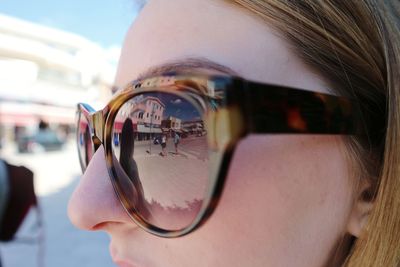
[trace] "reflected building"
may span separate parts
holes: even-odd
[[[118,118],[117,116],[114,127],[114,133],[117,134],[121,133],[122,126],[126,118],[130,118],[133,124],[134,133],[135,139],[140,140],[144,140],[153,139],[157,135],[162,134],[161,124],[162,126],[162,120],[165,109],[165,105],[159,98],[151,96],[147,96],[142,98],[137,97],[130,101],[124,104],[124,105],[119,112]]]
[[[182,127],[183,131],[191,135],[195,135],[200,136],[204,135],[206,132],[204,126],[204,121],[202,120],[192,120],[190,121],[186,121],[182,123]]]
[[[168,118],[162,121],[162,127],[164,131],[168,131],[170,132],[172,131],[180,133],[182,132],[182,120],[176,117],[170,116]]]

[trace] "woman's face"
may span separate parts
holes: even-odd
[[[214,213],[204,226],[184,237],[168,239],[156,237],[138,228],[126,214],[115,195],[107,173],[102,147],[96,152],[70,201],[69,214],[72,221],[77,227],[87,230],[104,230],[111,236],[110,252],[114,261],[121,266],[305,266],[323,266],[333,254],[337,243],[347,231],[349,218],[352,211],[353,190],[344,153],[345,149],[341,137],[310,135],[250,135],[238,144],[230,168],[221,200]],[[169,67],[179,70],[200,73],[233,72],[248,79],[317,91],[327,92],[328,86],[321,77],[314,73],[301,62],[285,41],[264,22],[252,13],[223,1],[207,0],[151,0],[145,7],[127,34],[122,53],[116,80],[117,85],[121,86],[149,72],[157,73],[157,66],[180,62]]]

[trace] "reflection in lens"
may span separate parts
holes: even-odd
[[[204,125],[200,112],[193,103],[175,94],[163,92],[139,94],[128,101],[120,108],[114,122],[112,140],[116,185],[122,194],[122,200],[129,211],[135,211],[148,223],[166,230],[180,230],[191,224],[198,214],[203,202],[208,183],[208,150]]]
[[[86,168],[90,160],[93,155],[93,149],[90,131],[89,129],[89,125],[87,119],[81,114],[80,114],[78,130],[78,134],[77,138],[79,154],[84,169]]]

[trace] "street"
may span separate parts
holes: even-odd
[[[5,146],[0,151],[0,157],[15,165],[23,165],[31,169],[35,175],[35,187],[43,212],[45,232],[45,248],[44,261],[46,267],[70,267],[74,266],[87,267],[97,266],[101,267],[114,266],[109,255],[108,248],[109,238],[104,232],[87,232],[76,229],[70,222],[67,216],[67,204],[70,196],[79,181],[81,173],[75,145],[72,139],[62,151],[48,152],[41,152],[29,154],[20,154],[16,152],[16,148],[12,145]],[[0,244],[1,258],[4,267],[36,267],[38,248],[37,243],[29,244],[11,242]],[[17,235],[21,237],[38,235],[37,229],[32,229],[37,215],[31,210]]]

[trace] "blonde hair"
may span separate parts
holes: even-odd
[[[400,2],[384,0],[235,0],[230,1],[256,13],[285,37],[301,59],[329,81],[334,89],[341,94],[358,100],[364,117],[364,123],[367,135],[349,138],[349,153],[356,162],[359,171],[357,175],[360,179],[368,179],[374,191],[364,193],[366,199],[374,202],[374,207],[362,234],[355,242],[345,261],[344,266],[352,267],[383,266],[388,267],[400,265],[400,120]]]

